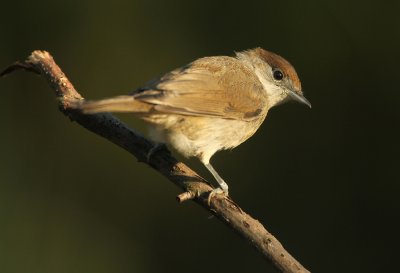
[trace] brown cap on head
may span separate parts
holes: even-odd
[[[278,68],[283,72],[285,76],[291,79],[293,86],[295,90],[301,93],[301,83],[295,70],[293,66],[286,60],[282,57],[276,54],[263,49],[259,47],[260,48],[255,48],[254,51],[266,62],[273,68]]]

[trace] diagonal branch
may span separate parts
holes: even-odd
[[[0,77],[11,73],[16,70],[22,69],[37,73],[46,79],[58,98],[60,111],[71,119],[92,132],[105,138],[124,149],[133,155],[140,161],[145,163],[168,178],[172,182],[185,191],[177,197],[180,202],[191,199],[213,214],[234,231],[244,238],[268,260],[272,262],[281,272],[293,272],[302,273],[309,272],[285,250],[279,241],[264,228],[262,224],[243,211],[239,206],[228,197],[221,195],[215,195],[209,200],[208,196],[212,188],[205,180],[183,163],[176,160],[167,149],[162,149],[152,153],[156,145],[128,127],[118,119],[110,114],[85,115],[78,111],[71,108],[72,103],[84,99],[76,90],[49,53],[45,51],[33,51],[26,61],[14,63],[0,73]],[[151,158],[147,156],[152,152]]]

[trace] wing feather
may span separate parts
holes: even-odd
[[[135,99],[155,105],[154,109],[160,112],[172,113],[197,116],[209,116],[230,119],[247,120],[251,120],[256,118],[264,112],[266,99],[261,98],[266,95],[261,84],[258,79],[250,69],[236,59],[231,57],[207,57],[195,61],[187,66],[173,71],[160,79],[154,82],[134,95]]]

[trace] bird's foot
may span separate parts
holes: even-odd
[[[223,195],[225,197],[229,196],[227,187],[226,189],[223,189],[219,187],[217,188],[216,188],[209,192],[208,199],[208,204],[210,207],[211,201],[211,199],[216,195]]]
[[[152,156],[158,152],[162,151],[162,150],[166,151],[170,152],[169,151],[165,143],[156,143],[150,150],[147,154],[146,157],[147,163],[149,163],[151,159]]]

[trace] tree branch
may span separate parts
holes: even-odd
[[[191,199],[210,212],[237,233],[244,238],[278,269],[283,272],[293,272],[302,273],[309,272],[285,250],[280,242],[264,228],[262,224],[243,211],[231,198],[221,195],[215,195],[209,200],[209,192],[213,189],[205,180],[183,163],[176,160],[167,149],[155,149],[156,145],[128,127],[118,119],[110,114],[85,115],[78,111],[71,108],[71,104],[77,100],[83,100],[83,98],[76,90],[49,53],[45,51],[35,51],[23,62],[16,62],[0,73],[0,77],[21,69],[37,73],[46,79],[58,98],[60,111],[71,119],[92,132],[105,138],[124,149],[133,155],[140,161],[150,165],[154,169],[165,176],[184,191],[176,198],[181,202]],[[147,158],[150,153],[151,157]]]

